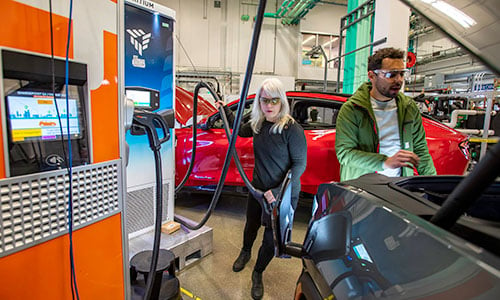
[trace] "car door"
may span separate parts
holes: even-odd
[[[316,193],[317,187],[322,183],[333,181],[339,181],[339,171],[340,167],[335,152],[335,130],[337,114],[343,102],[340,100],[334,100],[330,95],[322,94],[298,93],[289,95],[292,105],[291,111],[294,118],[304,129],[308,148],[306,169],[301,178],[302,191],[312,194]]]

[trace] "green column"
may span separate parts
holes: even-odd
[[[371,52],[371,46],[351,54],[345,57],[343,86],[342,93],[354,93],[360,85],[367,80],[367,59]],[[372,43],[372,33],[370,29],[371,27],[373,17],[370,16],[349,27],[346,31],[346,42],[345,53],[349,52],[366,45]],[[348,0],[348,13],[359,7],[362,4],[366,2],[366,0]]]
[[[351,54],[344,57],[344,72],[342,92],[345,93],[352,93],[352,87],[355,74],[355,70],[356,58],[355,54]],[[357,35],[356,24],[347,28],[346,32],[346,36],[345,49],[344,53],[350,52],[356,48],[356,43]],[[358,0],[348,0],[347,12],[349,13],[358,7]],[[347,20],[346,25],[350,23],[350,20]]]

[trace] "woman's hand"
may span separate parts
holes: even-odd
[[[276,201],[276,200],[271,190],[269,190],[264,193],[264,196],[267,202],[270,204]]]
[[[225,105],[224,102],[223,102],[219,100],[220,101],[216,101],[215,104],[216,107],[218,111],[221,106],[223,107]]]

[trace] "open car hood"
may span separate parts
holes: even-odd
[[[500,74],[500,59],[498,59],[498,53],[500,53],[500,35],[498,34],[500,27],[500,6],[498,0],[485,0],[481,1],[473,0],[400,0],[410,7],[416,12],[434,25],[434,27],[440,30],[446,35],[470,52],[480,60],[496,74]]]
[[[177,121],[184,126],[192,124],[193,108],[193,101],[194,97],[193,93],[189,92],[182,88],[176,86],[175,101],[175,116]],[[202,121],[217,111],[215,107],[208,101],[199,96],[198,97],[198,105],[197,109],[198,121]]]

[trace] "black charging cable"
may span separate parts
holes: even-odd
[[[163,143],[169,140],[170,136],[168,126],[163,118],[159,114],[141,109],[137,109],[134,111],[133,122],[132,126],[136,126],[144,130],[147,135],[150,147],[154,154],[156,186],[156,208],[153,249],[152,253],[150,269],[146,284],[146,290],[144,299],[149,300],[151,297],[154,284],[159,254],[161,234],[161,227],[163,207],[162,206],[163,193],[162,182],[162,165],[160,149]],[[163,136],[162,138],[159,137],[156,128],[160,128]]]
[[[65,143],[63,131],[61,118],[58,107],[57,102],[56,93],[55,70],[54,49],[53,26],[52,0],[49,0],[49,9],[50,31],[50,36],[51,58],[51,84],[52,94],[53,100],[55,104],[56,112],[59,123],[59,127],[60,131],[61,139],[60,139],[63,152],[64,161],[67,162]]]
[[[237,168],[243,180],[245,185],[249,190],[249,191],[257,200],[263,199],[263,192],[255,188],[251,183],[244,171],[236,151],[234,151],[233,156]],[[193,128],[192,139],[192,145],[191,158],[190,163],[187,171],[183,179],[176,188],[175,190],[176,194],[180,189],[181,190],[187,180],[192,172],[194,165],[195,157],[196,159],[197,127],[195,123],[192,127]],[[210,93],[214,96],[214,100],[217,102],[222,100],[219,92],[214,91],[213,86],[202,81],[197,84],[194,91],[193,114],[193,120],[196,120],[197,116],[197,102],[199,90],[202,88],[207,88]],[[221,105],[219,109],[220,115],[222,119],[227,138],[230,140],[231,134],[229,130],[229,123],[226,115],[224,110]]]
[[[183,188],[191,173],[193,168],[196,155],[197,133],[197,116],[198,98],[199,90],[203,87],[207,87],[210,91],[210,86],[201,80],[196,86],[194,90],[193,103],[192,131],[192,147],[191,158],[189,166],[187,171],[184,177],[181,182],[177,185],[175,189],[175,193],[177,193]]]
[[[66,47],[65,66],[65,84],[66,90],[65,94],[66,98],[66,120],[68,139],[67,137],[68,149],[68,160],[67,165],[69,181],[68,202],[68,210],[69,238],[70,246],[69,244],[70,260],[71,268],[72,290],[74,287],[74,293],[79,300],[79,297],[74,260],[73,243],[73,201],[72,192],[73,188],[72,179],[72,151],[69,112],[69,50],[71,35],[72,14],[73,0],[70,0],[70,5],[68,23],[68,35]]]
[[[235,120],[234,132],[239,132],[241,119],[243,115],[247,94],[255,62],[255,59],[258,46],[258,42],[261,30],[266,3],[266,0],[260,0],[253,32],[248,62],[245,77],[240,96],[240,101],[238,105],[238,109]],[[202,227],[206,222],[215,208],[221,193],[225,179],[233,153],[237,138],[237,134],[230,135],[231,136],[220,178],[206,214],[198,224],[193,225],[175,216],[174,220],[180,223],[187,228],[191,230],[196,230]],[[196,117],[193,118],[194,135],[196,135]],[[197,146],[193,143],[193,148]],[[197,97],[193,98],[196,102]],[[190,164],[194,164],[192,160]]]

